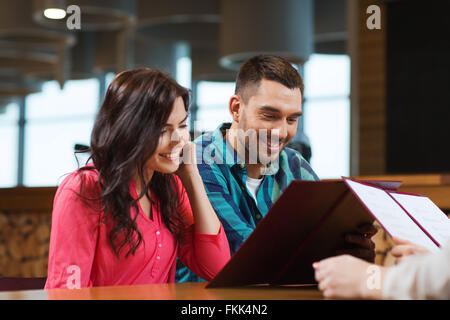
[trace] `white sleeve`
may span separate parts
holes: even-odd
[[[424,255],[420,255],[409,257],[399,264],[388,269],[383,284],[383,298],[388,299],[450,299],[450,243],[449,243],[438,252]]]

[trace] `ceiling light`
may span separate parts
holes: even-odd
[[[48,8],[44,10],[44,15],[46,18],[55,20],[58,19],[63,19],[66,15],[66,11],[62,9],[56,8]]]

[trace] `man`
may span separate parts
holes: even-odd
[[[298,152],[286,147],[297,132],[298,119],[302,114],[303,82],[299,74],[289,62],[279,57],[263,55],[251,58],[242,65],[237,77],[235,93],[229,100],[229,110],[232,116],[232,124],[223,123],[214,132],[201,136],[195,140],[198,166],[208,197],[226,232],[232,254],[241,246],[291,181],[295,179],[308,180],[315,180],[319,179],[310,166]],[[374,260],[374,245],[370,238],[377,230],[370,225],[362,227],[357,233],[345,235],[350,247],[339,253],[349,253],[368,260]],[[197,277],[180,266],[177,272],[177,281],[195,281]]]

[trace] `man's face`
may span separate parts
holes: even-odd
[[[252,145],[254,149],[254,135],[257,135],[257,162],[266,164],[273,161],[278,158],[281,151],[290,141],[296,133],[298,124],[298,119],[302,114],[302,97],[300,88],[290,89],[277,82],[263,79],[257,88],[250,90],[248,101],[245,104],[241,97],[237,97],[240,103],[238,128],[247,134],[238,134],[238,144],[245,145],[246,157],[252,154]]]

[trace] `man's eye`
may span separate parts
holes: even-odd
[[[274,119],[275,117],[273,115],[267,114],[263,114],[263,116],[270,119]]]
[[[297,119],[291,118],[287,120],[289,121],[287,122],[293,123],[297,122]]]

